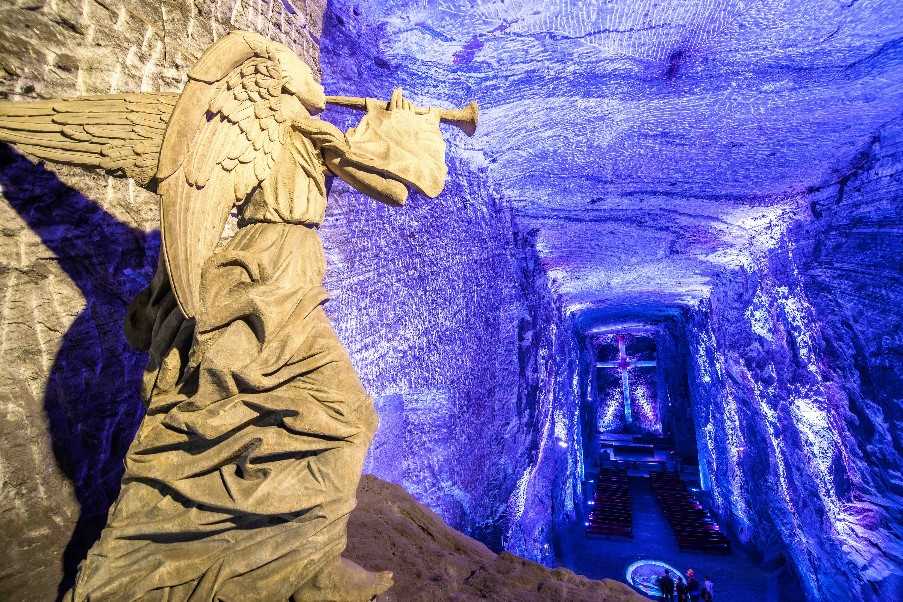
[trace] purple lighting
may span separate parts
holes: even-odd
[[[417,106],[451,108],[479,102],[479,128],[472,138],[446,123],[448,184],[436,199],[412,191],[405,207],[384,206],[330,176],[327,213],[319,232],[327,260],[328,315],[379,415],[380,425],[365,460],[365,471],[400,485],[452,526],[490,546],[552,566],[577,567],[582,548],[565,546],[571,534],[584,535],[586,483],[603,484],[598,468],[628,465],[634,476],[657,463],[699,474],[698,501],[738,554],[786,600],[872,602],[903,599],[903,0],[300,0],[164,3],[135,0],[110,3],[6,1],[0,11],[0,102],[122,91],[177,90],[205,46],[231,27],[251,27],[300,51],[329,94],[388,99],[397,86]],[[43,580],[64,592],[118,495],[123,457],[146,410],[138,391],[154,385],[143,354],[131,350],[123,328],[129,303],[153,275],[160,248],[158,203],[133,181],[37,162],[23,149],[0,144],[2,324],[0,331],[0,480],[11,560],[0,578],[0,599],[22,581]],[[141,161],[152,160],[159,135],[132,124],[64,128],[71,161],[95,146],[84,137],[147,135]],[[4,137],[41,144],[58,135],[58,117],[28,130],[28,110],[14,110]],[[631,559],[602,569],[599,554],[581,554],[597,577],[625,578],[624,567],[645,555],[637,539],[623,544]],[[360,114],[331,106],[321,116],[345,130],[357,125]],[[179,385],[187,391],[196,381],[187,373]],[[117,154],[106,165],[130,163]]]

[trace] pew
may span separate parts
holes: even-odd
[[[673,472],[662,471],[651,474],[651,485],[656,498],[676,537],[680,550],[691,550],[726,554],[730,552],[730,541],[719,529],[713,518],[694,497],[678,474]]]
[[[592,508],[586,520],[585,530],[586,536],[616,536],[633,538],[632,500],[630,493],[628,476],[626,470],[620,469],[601,469],[596,479],[594,497],[590,503]]]

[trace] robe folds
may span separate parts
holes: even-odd
[[[143,387],[148,412],[126,456],[121,494],[109,513],[107,526],[80,568],[78,580],[65,599],[75,601],[113,600],[214,601],[290,600],[292,593],[344,550],[347,517],[356,504],[355,496],[364,457],[377,424],[377,415],[323,309],[327,296],[321,284],[324,272],[322,248],[315,229],[298,224],[256,222],[244,226],[206,262],[201,279],[201,306],[195,319],[187,321],[178,308],[162,262],[151,285],[133,302],[126,327],[131,343],[148,351],[150,358]]]

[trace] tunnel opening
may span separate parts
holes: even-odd
[[[736,522],[719,507],[714,488],[722,476],[698,459],[705,456],[709,426],[695,414],[693,391],[700,385],[695,382],[687,328],[693,327],[681,314],[659,321],[602,323],[585,328],[581,335],[584,348],[582,367],[587,376],[580,407],[581,439],[578,443],[582,469],[580,496],[570,520],[559,522],[555,536],[558,563],[590,577],[623,579],[648,596],[661,595],[657,579],[665,567],[679,580],[692,575],[701,583],[707,579],[719,584],[719,594],[738,601],[802,599],[800,580],[782,552],[764,551],[749,540],[748,534],[738,533]]]

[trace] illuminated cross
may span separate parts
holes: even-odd
[[[597,362],[595,367],[606,368],[616,368],[620,371],[626,424],[632,423],[632,412],[629,383],[629,369],[637,367],[652,367],[656,366],[656,361],[630,359],[627,355],[624,335],[617,335],[619,353],[618,362]]]

